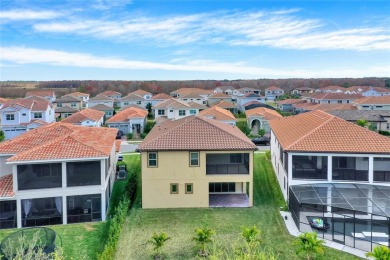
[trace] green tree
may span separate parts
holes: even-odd
[[[155,232],[149,241],[148,239],[148,243],[153,245],[153,250],[155,251],[154,258],[155,259],[164,259],[162,253],[162,249],[166,242],[167,241],[170,239],[171,239],[166,233],[162,232],[158,234],[156,233]]]
[[[263,135],[264,137],[265,131],[264,129],[263,129],[259,129],[258,134],[258,135],[262,137]]]
[[[241,235],[245,240],[248,243],[261,242],[260,238],[258,237],[260,234],[260,230],[255,226],[251,227],[242,227]]]
[[[149,101],[149,103],[147,103],[146,108],[148,111],[148,116],[146,116],[150,119],[153,119],[152,109],[152,105]]]
[[[304,254],[305,258],[309,260],[315,258],[315,257],[324,255],[324,240],[319,239],[316,232],[307,232],[302,234],[294,240],[294,245],[297,246],[296,255]]]
[[[356,124],[362,127],[366,127],[364,128],[368,127],[369,124],[367,120],[363,119],[358,119],[356,122]]]
[[[1,129],[0,132],[0,142],[3,141],[4,141],[5,137],[4,133]]]
[[[200,250],[199,249],[198,255],[202,257],[206,257],[208,254],[207,250],[206,249],[207,244],[211,243],[212,241],[211,237],[215,234],[215,231],[209,228],[196,228],[195,231],[196,235],[192,238],[198,245]]]
[[[375,247],[372,252],[370,252],[366,253],[366,256],[372,259],[377,260],[390,260],[390,250],[387,246],[381,245]]]

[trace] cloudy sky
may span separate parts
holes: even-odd
[[[229,79],[339,77],[351,77],[390,76],[390,1],[356,1],[352,0],[338,1],[282,1],[260,0],[242,1],[204,0],[200,1],[178,0],[93,0],[0,0],[0,80],[57,80],[80,79],[143,80]]]

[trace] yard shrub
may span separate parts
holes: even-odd
[[[140,135],[141,139],[143,139],[148,135],[145,133],[141,133]]]
[[[144,128],[144,133],[146,134],[145,136],[149,133],[156,123],[155,121],[147,121],[147,122]],[[141,135],[142,137],[142,134]]]
[[[379,134],[387,136],[390,136],[390,131],[379,131]]]
[[[98,257],[99,260],[110,260],[114,258],[121,230],[127,214],[130,203],[128,196],[123,196],[118,205],[115,209],[113,217],[107,222],[108,226],[108,238],[106,244],[102,253]]]
[[[324,240],[319,239],[317,233],[315,232],[306,232],[297,237],[294,241],[294,244],[297,248],[296,253],[298,255],[303,254],[306,259],[313,259],[319,256],[323,256],[325,251],[324,244]]]
[[[153,246],[153,250],[155,251],[154,258],[155,259],[164,259],[164,257],[162,253],[162,249],[165,244],[166,241],[170,239],[171,239],[166,233],[162,232],[160,234],[154,233],[150,240],[149,239],[147,243],[154,245]]]
[[[192,239],[198,244],[200,250],[198,251],[198,255],[201,257],[206,257],[208,256],[208,252],[206,249],[207,244],[211,243],[212,241],[211,237],[215,234],[215,231],[209,228],[197,228],[195,229],[196,237],[195,235]]]
[[[5,135],[3,131],[4,130],[0,130],[0,142],[3,141],[4,141],[5,137]]]
[[[133,138],[133,133],[128,133],[127,135],[127,139],[129,139],[129,140]]]
[[[245,135],[249,135],[251,131],[251,130],[248,126],[247,122],[245,121],[238,121],[236,125]]]
[[[390,250],[387,246],[381,245],[375,247],[372,252],[365,253],[367,254],[365,255],[371,259],[378,260],[389,260],[390,258]]]
[[[248,244],[251,243],[260,243],[261,241],[261,239],[259,237],[261,232],[260,231],[256,226],[252,226],[254,227],[242,227],[242,231],[241,234],[244,239]]]
[[[242,111],[237,111],[239,112],[233,115],[237,118],[246,118],[246,114],[241,112]]]
[[[268,161],[270,161],[271,157],[271,153],[268,149],[266,152],[265,150],[265,159]]]
[[[137,186],[137,175],[135,172],[131,172],[133,173],[130,173],[129,179],[126,185],[126,188],[125,188],[127,196],[128,196],[130,200],[129,207],[131,206],[131,202],[134,202]]]

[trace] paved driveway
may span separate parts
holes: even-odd
[[[132,152],[136,152],[134,151],[138,148],[139,144],[128,144],[127,141],[123,141],[121,142],[120,153]]]

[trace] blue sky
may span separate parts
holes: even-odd
[[[125,80],[170,80],[215,79],[296,78],[340,77],[390,77],[390,1],[309,1],[273,1],[269,0],[235,1],[198,1],[178,0],[174,1],[154,0],[147,1],[127,0],[70,0],[66,1],[46,0],[0,0],[0,80],[66,80],[70,79]]]

